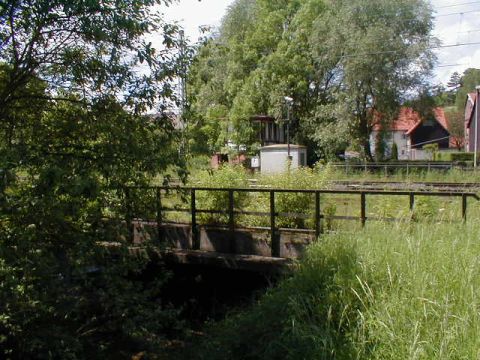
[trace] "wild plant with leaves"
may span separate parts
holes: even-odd
[[[0,347],[2,356],[9,358],[76,358],[128,356],[129,352],[161,345],[165,332],[175,330],[175,312],[158,303],[159,287],[165,280],[164,274],[154,284],[144,284],[136,278],[145,265],[144,259],[131,257],[121,223],[122,197],[120,186],[129,183],[143,183],[169,166],[181,164],[176,148],[177,136],[166,116],[145,116],[146,111],[157,107],[161,114],[167,103],[174,101],[171,82],[177,71],[176,27],[164,22],[154,8],[168,5],[171,0],[121,1],[12,1],[4,1],[0,7],[0,258]],[[157,50],[144,37],[156,30],[163,41],[163,49]],[[116,245],[115,257],[102,245],[113,241]],[[105,220],[107,206],[109,216],[116,217],[111,221]]]

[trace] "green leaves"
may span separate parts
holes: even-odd
[[[168,4],[172,1],[106,0],[54,1],[30,1],[5,1],[0,10],[0,211],[0,354],[9,358],[64,358],[129,357],[128,351],[143,350],[159,345],[166,330],[174,328],[176,312],[158,303],[159,289],[166,277],[163,272],[150,287],[135,278],[145,267],[145,259],[133,258],[129,252],[122,223],[123,200],[120,188],[126,184],[144,184],[168,168],[173,172],[182,162],[177,149],[178,134],[174,130],[171,117],[144,115],[147,110],[174,100],[171,83],[177,70],[177,55],[169,50],[177,46],[176,27],[164,25],[164,41],[170,49],[159,54],[143,36],[160,25],[158,14],[149,6]],[[116,243],[114,255],[104,244]]]
[[[315,144],[313,151],[322,156],[330,156],[351,143],[361,144],[367,152],[373,108],[386,115],[392,114],[407,93],[414,91],[422,84],[432,65],[433,56],[429,48],[433,41],[430,34],[432,24],[430,7],[424,0],[407,0],[388,2],[378,0],[328,1],[313,0],[277,1],[235,1],[224,20],[218,36],[214,36],[199,52],[191,73],[191,86],[192,108],[203,120],[210,106],[222,105],[228,110],[227,116],[217,121],[228,123],[233,132],[219,135],[224,139],[231,138],[251,146],[252,141],[245,129],[250,127],[250,117],[259,114],[273,115],[279,120],[285,117],[283,97],[288,95],[294,99],[294,116],[299,122],[295,141]]]

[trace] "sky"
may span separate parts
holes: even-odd
[[[480,68],[480,20],[480,0],[430,0],[435,13],[435,26],[433,35],[439,39],[442,47],[435,51],[438,58],[438,62],[435,68],[432,83],[446,83],[454,71],[461,73],[466,69],[470,67]],[[234,0],[181,0],[177,3],[161,9],[167,20],[176,21],[185,28],[185,34],[191,41],[195,41],[199,36],[198,27],[203,25],[218,26],[228,7]],[[476,43],[471,45],[463,45],[461,44]]]

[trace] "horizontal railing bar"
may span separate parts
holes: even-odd
[[[276,230],[289,232],[296,233],[315,233],[315,231],[314,229],[300,228],[285,228],[281,227]]]
[[[309,219],[313,218],[313,215],[304,214],[300,213],[284,212],[280,212],[275,216],[284,217],[294,218],[303,219]]]
[[[309,219],[313,217],[313,215],[306,214],[302,213],[288,212],[276,212],[274,216],[287,217],[297,218],[304,219]],[[270,216],[270,212],[265,212],[243,211],[234,211],[234,215],[240,215],[263,216]],[[216,210],[200,209],[195,210],[197,213],[218,214],[228,214],[228,211],[224,210]],[[190,209],[180,209],[162,208],[162,211],[169,212],[190,212]],[[325,217],[321,214],[321,218]]]
[[[173,208],[165,208],[163,206],[161,210],[167,212],[186,212],[190,213],[191,211],[190,209],[182,208],[177,208],[179,209]]]
[[[271,192],[282,193],[302,193],[313,194],[317,193],[326,194],[359,194],[363,193],[369,195],[390,195],[397,196],[413,194],[420,196],[443,196],[460,197],[464,195],[468,197],[472,197],[480,201],[480,199],[476,193],[468,192],[436,191],[395,191],[373,190],[341,190],[319,189],[278,189],[272,188],[268,189],[250,188],[226,188],[204,187],[184,187],[174,188],[159,186],[137,186],[127,187],[127,188],[134,189],[141,189],[150,190],[159,188],[163,190],[178,190],[213,191],[222,191],[226,192],[230,191],[241,192],[248,192],[267,193]]]

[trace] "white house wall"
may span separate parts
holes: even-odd
[[[398,151],[398,160],[408,160],[410,153],[410,141],[409,136],[405,135],[405,131],[394,131],[385,134],[385,139],[384,139],[386,147],[385,152],[386,157],[391,156],[392,147],[394,142],[396,143]],[[375,155],[376,142],[378,134],[378,131],[375,130],[371,132],[370,139],[370,145],[371,153]]]
[[[271,149],[263,150],[262,148],[261,153],[260,164],[262,173],[281,173],[287,171],[287,162],[288,154],[287,149]],[[292,159],[291,165],[291,169],[295,169],[301,166],[300,161],[300,153],[304,153],[305,158],[306,160],[306,149],[302,148],[298,149],[292,148],[290,152]]]

